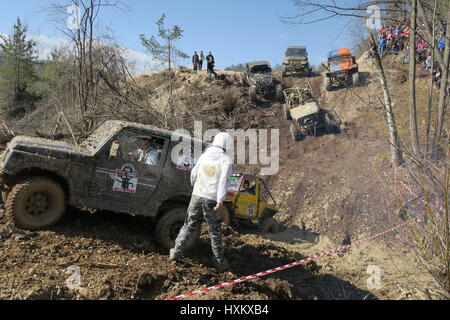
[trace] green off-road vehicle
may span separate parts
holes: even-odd
[[[196,161],[192,148],[179,148],[178,141],[172,141],[172,132],[138,124],[119,121],[107,121],[94,132],[88,139],[78,146],[62,142],[22,136],[15,137],[8,144],[0,159],[0,179],[6,214],[12,217],[17,227],[32,230],[40,229],[53,224],[60,220],[68,206],[97,209],[150,217],[155,221],[155,239],[166,249],[173,247],[174,241],[184,221],[192,190],[190,184],[190,172]],[[192,246],[199,237],[194,236],[188,245]],[[199,143],[203,149],[206,145],[192,139],[193,143]],[[176,159],[172,159],[172,151]]]
[[[308,55],[306,47],[302,46],[291,46],[286,49],[282,68],[282,72],[281,74],[283,78],[291,74],[299,74],[308,76],[311,75],[312,69],[309,63],[308,59]]]

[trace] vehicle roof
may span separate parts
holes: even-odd
[[[343,48],[339,49],[330,51],[328,55],[328,59],[332,59],[340,56],[351,55],[350,49],[346,48]]]
[[[243,173],[233,173],[232,176],[239,177],[249,178],[257,180],[260,180],[261,178],[247,174]]]
[[[267,61],[256,61],[252,62],[248,62],[247,65],[250,67],[262,65],[269,65],[271,64]]]
[[[290,111],[292,118],[296,120],[312,114],[318,113],[320,111],[320,107],[316,101],[314,101],[303,105],[301,105],[290,110]]]
[[[105,121],[105,123],[101,126],[107,126],[116,128],[119,130],[126,128],[134,129],[148,132],[149,133],[159,135],[164,137],[171,138],[174,133],[173,131],[165,130],[167,129],[162,129],[148,125],[145,125],[137,123],[123,121],[117,120],[107,120],[109,121]],[[189,136],[189,135],[177,133],[178,136],[187,137],[192,139],[193,140],[198,140]]]
[[[306,46],[288,46],[287,49],[306,49]]]

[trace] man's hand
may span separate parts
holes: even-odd
[[[219,211],[222,207],[223,206],[222,203],[217,203],[215,207],[214,208],[215,211]]]

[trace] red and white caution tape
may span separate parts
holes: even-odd
[[[323,252],[302,260],[297,261],[286,265],[258,273],[220,284],[210,287],[183,294],[166,300],[181,300],[185,298],[194,296],[206,293],[214,290],[219,289],[253,279],[259,278],[263,276],[278,272],[286,269],[294,267],[298,265],[307,263],[318,259],[324,257],[343,251],[351,247],[357,246],[363,243],[380,237],[386,234],[395,231],[411,222],[407,221],[399,225],[369,237],[363,239],[351,244],[342,246],[342,247],[332,250]],[[419,221],[419,218],[414,218]]]

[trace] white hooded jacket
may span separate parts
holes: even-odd
[[[232,161],[225,151],[228,147],[232,146],[233,141],[230,135],[224,132],[217,134],[213,142],[213,146],[209,147],[199,159],[191,172],[191,184],[194,186],[193,191],[193,195],[204,198],[216,201],[218,203],[222,203],[225,198],[227,189],[227,182],[232,173]]]

